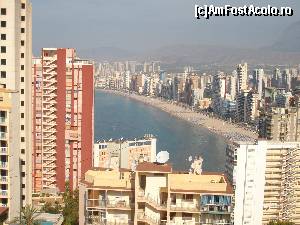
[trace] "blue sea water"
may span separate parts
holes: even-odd
[[[195,127],[185,121],[175,118],[160,110],[142,103],[125,97],[103,92],[100,90],[96,90],[95,95],[95,140],[103,139],[107,140],[111,138],[115,139],[120,138],[130,138],[141,137],[145,134],[154,134],[158,139],[157,148],[157,152],[161,150],[167,150],[170,154],[170,162],[175,170],[188,170],[190,166],[188,159],[189,156],[196,156],[201,155],[204,160],[203,169],[206,171],[224,171],[225,161],[225,140],[221,137],[214,134],[203,128]]]

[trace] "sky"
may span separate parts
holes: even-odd
[[[165,46],[181,44],[191,44],[214,45],[254,48],[268,45],[274,42],[281,36],[284,29],[294,22],[300,21],[300,0],[294,0],[217,0],[96,0],[31,0],[33,9],[33,48],[36,55],[42,47],[73,47],[79,50],[91,49],[95,47],[113,47],[131,51],[142,52],[160,48]],[[221,6],[228,4],[235,6],[242,6],[246,4],[253,4],[259,6],[265,6],[269,4],[273,6],[291,6],[294,10],[294,15],[290,17],[217,17],[206,20],[202,19],[198,20],[194,18],[194,10],[195,4],[199,5],[210,4]]]

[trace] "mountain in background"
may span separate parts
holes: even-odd
[[[242,61],[245,61],[251,64],[300,64],[300,21],[292,24],[285,30],[281,36],[281,38],[272,45],[258,49],[243,48],[219,46],[207,45],[198,45],[182,44],[166,46],[147,52],[134,52],[119,48],[113,47],[100,47],[92,49],[84,50],[79,51],[80,55],[85,57],[92,58],[98,61],[136,60],[140,61],[149,60],[158,60],[165,64],[181,65],[194,64],[211,64],[234,65]]]
[[[131,59],[137,56],[139,54],[138,53],[127,50],[121,48],[115,47],[95,47],[97,48],[89,49],[80,49],[78,50],[79,54],[79,56],[83,58],[85,57],[91,59],[93,59],[99,61],[110,61],[127,60]]]
[[[290,52],[300,52],[300,21],[297,21],[286,28],[283,32],[281,36],[278,41],[277,41],[272,45],[269,47],[268,48],[268,49],[277,51]]]

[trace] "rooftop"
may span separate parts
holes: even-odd
[[[197,174],[190,174],[174,173],[169,175],[170,184],[170,188],[172,192],[197,193],[220,193],[232,194],[233,192],[232,186],[230,184],[224,174],[220,173],[204,173],[199,175]]]
[[[87,171],[85,175],[85,179],[82,183],[93,186],[93,187],[97,187],[105,189],[115,188],[124,189],[133,189],[133,181],[131,178],[131,173],[130,171],[125,169],[115,170],[100,168],[94,168],[91,170]]]
[[[168,164],[163,164],[148,162],[143,162],[137,165],[139,166],[136,167],[136,171],[143,172],[154,172],[167,173],[171,173],[172,171],[172,167]]]

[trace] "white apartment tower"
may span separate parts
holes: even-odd
[[[237,69],[237,94],[241,92],[242,90],[246,90],[247,88],[248,72],[248,68],[247,63],[243,63],[245,64],[238,64]]]
[[[8,179],[1,180],[0,201],[0,207],[8,209],[8,220],[14,219],[19,213],[21,207],[27,204],[31,204],[32,176],[31,155],[32,149],[31,145],[32,139],[32,120],[31,71],[32,49],[32,38],[31,3],[27,0],[0,0],[0,34],[1,38],[0,47],[0,72],[1,70],[0,82],[1,86],[6,90],[12,93],[11,103],[7,125],[7,130],[0,124],[1,132],[8,133],[0,141],[2,147],[7,147],[7,156],[1,156],[1,176],[6,176]]]
[[[232,183],[235,191],[234,198],[234,224],[243,225],[267,225],[271,220],[276,220],[290,221],[300,225],[300,193],[299,186],[300,180],[299,176],[300,168],[300,142],[277,142],[271,141],[259,140],[255,142],[233,142],[228,145],[226,151],[227,160],[226,161],[226,172],[229,179]]]

